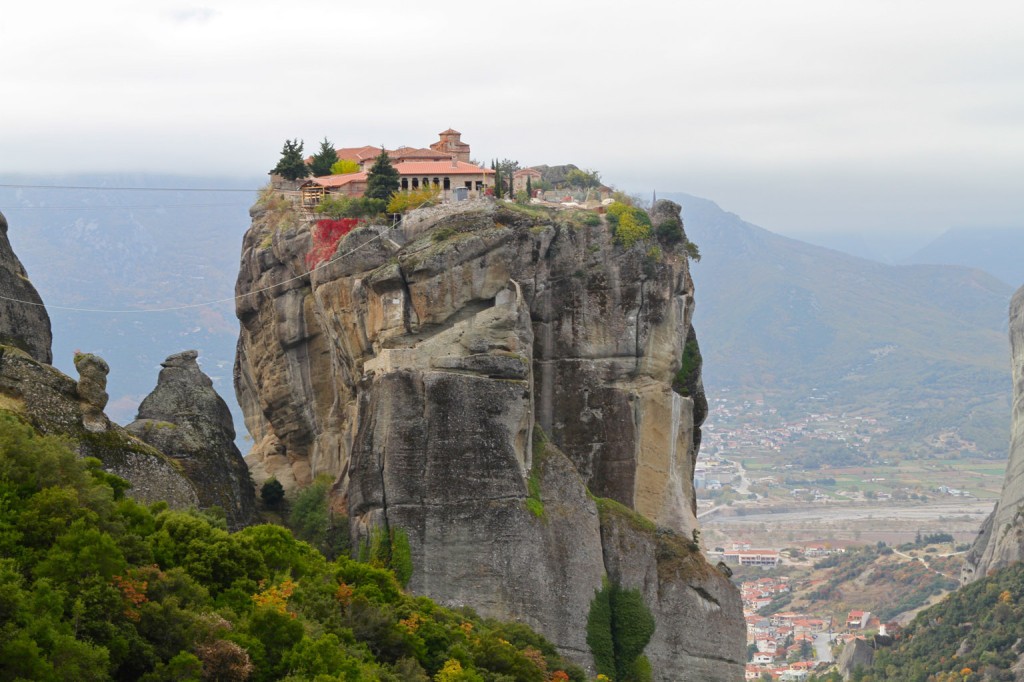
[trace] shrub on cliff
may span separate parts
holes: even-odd
[[[401,213],[425,206],[433,205],[438,202],[440,195],[440,189],[435,186],[399,192],[393,194],[387,206],[387,213]]]
[[[388,204],[383,200],[364,197],[342,197],[327,197],[317,205],[314,211],[318,214],[331,219],[350,218],[361,218],[368,219],[383,214]]]
[[[628,249],[637,242],[651,237],[652,227],[650,218],[644,209],[628,205],[622,202],[616,201],[607,206],[607,219],[612,228],[616,241]]]
[[[337,249],[337,245],[341,238],[347,234],[358,225],[359,220],[351,218],[344,218],[339,220],[323,219],[318,221],[313,229],[313,245],[306,257],[306,264],[311,269],[330,259]]]
[[[594,658],[595,666],[599,672],[619,682],[644,682],[651,679],[651,669],[649,663],[642,653],[654,632],[655,622],[639,591],[622,589],[619,585],[605,579],[602,589],[596,593],[591,605],[587,623],[587,641]]]

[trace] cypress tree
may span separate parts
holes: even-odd
[[[527,176],[526,191],[529,198],[533,199],[533,194],[531,178],[530,176]]]
[[[331,167],[338,161],[336,151],[332,143],[325,137],[321,143],[319,151],[311,158],[310,169],[313,175],[319,177],[331,174]]]
[[[286,140],[281,153],[281,157],[278,163],[270,172],[292,181],[309,176],[309,169],[304,160],[303,155],[303,142],[298,139],[293,140]]]
[[[399,174],[392,164],[384,148],[376,159],[367,176],[367,186],[366,197],[388,201],[392,195],[397,191],[400,185]]]

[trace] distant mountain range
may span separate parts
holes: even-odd
[[[187,349],[199,349],[202,367],[214,380],[217,391],[233,406],[232,364],[238,329],[232,300],[242,237],[249,224],[248,209],[256,199],[255,188],[266,183],[266,178],[237,179],[121,174],[58,176],[0,176],[0,209],[8,218],[11,242],[46,304],[54,331],[54,365],[75,378],[72,359],[75,349],[98,354],[110,363],[108,416],[122,424],[134,419],[138,402],[154,388],[161,363],[168,355]],[[211,305],[196,305],[210,301],[221,301]],[[101,186],[102,190],[76,189]]]
[[[1024,284],[1024,229],[1002,228],[955,228],[944,233],[927,245],[902,261],[909,264],[940,264],[959,265],[978,268],[990,273],[1015,288]]]
[[[921,264],[959,265],[984,270],[1015,288],[1024,283],[1024,261],[1019,256],[1024,250],[1024,224],[1017,228],[971,227],[953,228],[937,236],[895,231],[891,233],[849,233],[824,231],[811,234],[789,234],[794,238],[821,246],[882,263],[907,265]]]
[[[704,382],[712,396],[718,387],[768,395],[779,410],[871,410],[892,416],[893,438],[923,438],[945,429],[954,429],[992,456],[1006,456],[1010,385],[1007,309],[1012,287],[981,270],[945,265],[885,265],[773,234],[720,209],[714,202],[683,194],[666,195],[682,204],[687,235],[700,249],[703,259],[692,268],[698,297],[695,324],[704,357]]]
[[[955,424],[996,456],[1006,455],[1010,389],[1006,315],[1011,286],[977,270],[947,266],[888,266],[773,234],[720,209],[713,202],[683,194],[667,195],[683,205],[687,232],[704,256],[692,269],[697,283],[697,328],[705,358],[705,383],[712,395],[722,387],[769,394],[785,409],[805,410],[809,394],[837,408],[889,410],[911,425],[908,437]],[[75,377],[71,359],[75,349],[98,353],[111,364],[109,414],[121,424],[133,420],[138,401],[155,386],[160,361],[172,353],[196,347],[204,369],[235,412],[232,365],[238,331],[232,300],[242,237],[249,224],[248,210],[265,178],[233,179],[124,174],[31,177],[0,175],[0,207],[10,222],[10,240],[47,306],[54,326],[54,364]],[[73,187],[105,187],[100,192]],[[245,431],[236,416],[240,438]]]

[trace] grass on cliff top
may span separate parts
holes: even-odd
[[[300,213],[296,201],[273,188],[269,183],[259,191],[256,206],[264,211],[263,219],[268,231],[259,245],[264,249],[271,245],[272,234],[283,229],[291,229],[297,227],[300,222]]]

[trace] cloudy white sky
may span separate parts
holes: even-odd
[[[525,164],[570,162],[601,171],[605,180],[629,191],[684,191],[713,199],[749,220],[780,232],[925,230],[937,233],[950,226],[1024,226],[1024,3],[1015,1],[781,0],[566,1],[474,3],[223,0],[219,1],[53,0],[47,3],[6,3],[0,21],[3,103],[0,115],[0,172],[146,171],[247,176],[263,173],[275,163],[284,138],[303,138],[308,150],[325,136],[340,146],[371,144],[424,146],[449,125],[463,132],[476,158],[511,157]]]

